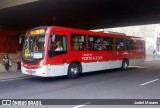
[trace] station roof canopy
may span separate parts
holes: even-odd
[[[85,29],[92,29],[103,28],[114,27],[127,26],[134,25],[147,24],[160,23],[160,0],[0,0],[0,26],[3,26],[19,28],[28,28],[40,26],[53,25],[58,26],[71,27]]]

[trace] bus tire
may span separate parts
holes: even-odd
[[[67,77],[71,79],[77,78],[80,74],[81,72],[80,64],[76,63],[72,63],[69,65]]]
[[[124,59],[122,62],[121,70],[122,69],[123,70],[127,70],[129,62],[128,64],[128,60]]]

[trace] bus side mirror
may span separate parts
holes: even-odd
[[[22,44],[22,38],[19,38],[19,44]]]
[[[22,43],[24,39],[24,36],[26,35],[20,35],[19,40],[19,44],[23,44]]]

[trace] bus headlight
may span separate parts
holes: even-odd
[[[21,60],[21,66],[23,66],[23,62]]]
[[[42,60],[39,65],[39,69],[40,68],[44,65],[44,61]]]

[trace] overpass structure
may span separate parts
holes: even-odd
[[[24,28],[26,29],[42,25],[52,25],[69,27],[85,29],[89,29],[106,28],[115,27],[128,26],[135,25],[159,23],[160,21],[160,1],[158,0],[0,0],[0,27],[4,27],[4,26],[8,27],[19,28]]]

